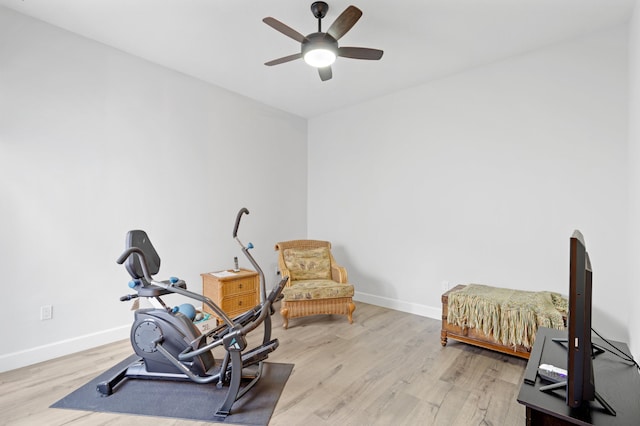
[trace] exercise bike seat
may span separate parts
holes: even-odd
[[[143,285],[142,279],[137,279],[129,282],[129,287],[137,292],[139,297],[156,297],[164,295],[171,294],[172,292],[164,288],[151,284],[147,284]],[[186,284],[183,280],[179,280],[175,282],[168,280],[161,282],[173,287],[177,287],[185,289],[187,288]]]

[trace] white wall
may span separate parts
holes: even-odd
[[[623,296],[629,291],[626,251],[627,239],[627,27],[620,27],[513,58],[309,120],[309,236],[333,241],[337,259],[347,266],[359,299],[440,319],[442,284],[479,283],[528,290],[552,290],[568,294],[569,237],[575,227],[583,231],[594,268],[594,327],[610,336],[628,341],[628,312],[633,303]]]
[[[630,337],[630,346],[636,360],[640,359],[640,272],[637,259],[640,259],[640,114],[640,1],[637,1],[629,28],[629,82],[630,86],[629,95],[629,171],[630,179],[629,240],[630,244],[629,281],[630,285],[629,294],[630,303],[628,328],[632,331]]]
[[[201,292],[200,273],[230,267],[234,256],[240,256],[241,265],[248,266],[231,234],[237,211],[246,206],[252,214],[243,218],[239,234],[243,242],[256,245],[254,252],[273,286],[275,262],[274,242],[306,234],[307,120],[292,116],[0,7],[0,264],[5,302],[0,310],[0,372],[128,336],[131,317],[128,305],[117,300],[128,291],[128,273],[114,261],[123,250],[126,231],[137,228],[147,230],[163,261],[158,279],[174,275],[186,279],[191,289]],[[53,320],[40,322],[40,306],[53,304]],[[284,181],[288,191],[280,190]]]
[[[255,253],[273,283],[274,241],[305,236],[332,239],[338,259],[348,267],[359,299],[439,319],[442,285],[474,282],[528,289],[543,288],[567,293],[568,239],[574,227],[583,230],[595,266],[595,325],[610,336],[630,341],[636,355],[640,350],[639,290],[633,264],[625,259],[627,210],[631,211],[632,233],[637,240],[640,174],[634,166],[627,181],[627,153],[631,165],[640,164],[639,120],[630,121],[630,150],[626,148],[628,116],[636,118],[639,98],[637,72],[627,75],[627,32],[620,28],[527,54],[311,120],[308,129],[305,121],[15,13],[0,6],[0,266],[8,301],[0,312],[0,333],[0,372],[127,336],[131,313],[116,299],[126,291],[127,274],[114,260],[122,252],[126,230],[146,228],[164,260],[160,276],[179,275],[199,290],[200,272],[227,267],[239,251],[230,234],[237,209],[246,205],[252,212],[242,223],[241,238],[256,245]],[[631,68],[638,68],[638,10],[631,26]],[[54,305],[54,320],[40,322],[38,309],[45,304]],[[627,111],[627,80],[631,85],[631,111]],[[286,180],[286,199],[279,189]],[[640,247],[631,245],[634,259]]]

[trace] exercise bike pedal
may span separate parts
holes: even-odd
[[[244,380],[252,380],[259,376],[259,367],[255,364],[254,364],[247,367],[243,367],[242,370],[242,374],[241,379]]]
[[[243,368],[257,363],[264,360],[268,358],[268,354],[274,351],[279,345],[278,339],[274,339],[265,344],[250,351],[242,355],[242,364]]]

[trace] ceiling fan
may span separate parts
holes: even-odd
[[[287,36],[301,43],[301,52],[276,59],[265,63],[268,67],[303,58],[307,64],[317,68],[322,82],[332,78],[332,72],[331,65],[338,56],[355,59],[378,60],[383,56],[383,50],[359,47],[339,47],[338,40],[348,32],[362,16],[362,11],[354,6],[348,6],[336,19],[326,32],[322,32],[321,21],[325,17],[329,7],[327,3],[321,1],[315,1],[311,6],[312,13],[318,20],[318,31],[305,36],[281,22],[271,17],[264,18],[263,22]]]

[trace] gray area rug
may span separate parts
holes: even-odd
[[[126,359],[52,405],[51,408],[77,409],[79,410],[155,416],[244,425],[267,425],[273,413],[277,402],[293,368],[293,364],[271,363],[264,363],[262,376],[258,383],[233,405],[230,415],[223,419],[214,414],[225,399],[228,387],[218,390],[214,384],[199,385],[192,382],[128,379],[115,388],[114,393],[107,397],[100,395],[96,389],[99,382],[107,380],[128,364],[136,360],[137,356],[133,355]]]

